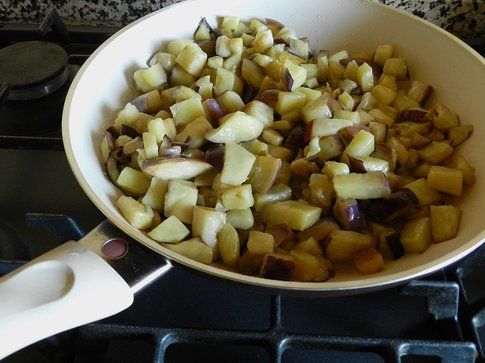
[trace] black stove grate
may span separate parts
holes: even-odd
[[[139,294],[132,307],[113,317],[48,338],[9,357],[4,362],[226,362],[472,362],[478,359],[485,362],[485,278],[482,265],[485,260],[485,246],[465,259],[428,277],[405,285],[363,295],[337,298],[312,298],[269,295],[176,268]],[[39,107],[54,105],[54,110],[35,122],[40,126],[35,133],[27,133],[18,125],[32,117],[32,111],[6,101],[0,108],[0,153],[5,171],[0,181],[0,194],[4,189],[13,196],[10,208],[0,209],[0,222],[13,227],[20,236],[0,235],[3,245],[12,240],[11,247],[25,242],[31,255],[26,257],[25,249],[11,249],[4,254],[0,248],[0,276],[18,267],[27,260],[68,239],[76,239],[103,218],[82,193],[72,176],[63,154],[60,132],[60,111],[67,87],[39,103]],[[0,48],[16,42],[30,40],[46,40],[58,43],[67,51],[73,74],[95,49],[118,29],[105,27],[65,26],[53,9],[41,24],[0,24]],[[23,181],[28,175],[34,184],[49,180],[48,189],[35,194],[27,190],[32,184]],[[481,39],[469,39],[470,44],[483,53],[485,41]],[[9,91],[0,87],[0,98]],[[41,237],[50,243],[40,244]],[[40,210],[47,213],[27,213]],[[27,162],[34,159],[34,167]]]

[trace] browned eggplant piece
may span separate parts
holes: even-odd
[[[247,250],[240,258],[237,263],[237,270],[242,273],[248,275],[253,275],[259,270],[263,260],[264,255],[258,255],[252,254]]]
[[[275,108],[278,101],[278,96],[281,91],[273,89],[268,89],[270,90],[265,90],[261,92],[256,96],[255,100],[257,100],[264,103],[273,108]]]
[[[428,117],[429,111],[424,109],[411,109],[407,110],[403,110],[398,114],[397,121],[399,122],[403,121],[424,122],[428,121],[429,117],[429,115]]]
[[[378,144],[375,146],[375,150],[371,155],[372,157],[380,159],[387,161],[389,166],[389,170],[392,171],[395,169],[397,161],[397,154],[394,149],[390,149],[390,148],[383,144]]]
[[[303,138],[304,134],[304,130],[301,126],[297,126],[293,128],[292,129],[288,135],[283,143],[283,146],[290,149],[295,150],[297,150],[304,147],[305,143]]]
[[[164,148],[161,153],[161,156],[164,157],[177,157],[181,155],[182,151],[181,147],[179,146],[172,146],[168,148]]]
[[[348,126],[340,130],[338,133],[346,142],[350,142],[357,133],[362,130],[369,132],[371,132],[371,130],[367,126],[359,124],[357,124],[352,126]]]
[[[113,137],[115,139],[117,139],[120,135],[118,131],[116,130],[114,126],[110,126],[106,131],[110,133]]]
[[[347,67],[347,66],[351,61],[355,61],[356,62],[358,66],[360,66],[365,63],[367,63],[372,69],[373,75],[378,77],[382,74],[382,70],[381,66],[376,63],[375,62],[365,58],[353,57],[348,57],[340,60],[339,62],[342,66]]]
[[[338,224],[332,219],[323,219],[323,220],[303,231],[298,233],[298,239],[300,242],[306,240],[310,238],[314,238],[318,242],[323,242],[328,235],[334,230],[339,228]]]
[[[207,150],[205,154],[205,161],[213,166],[218,172],[222,171],[223,166],[224,162],[224,153],[225,149],[224,144],[212,144]]]
[[[121,135],[125,135],[130,137],[133,139],[139,136],[141,136],[135,129],[127,125],[123,125],[125,124],[121,125],[120,134]]]
[[[263,261],[261,267],[260,276],[271,279],[289,281],[293,279],[294,272],[295,268],[295,262],[293,258],[289,255],[281,253],[272,253],[264,255]]]
[[[179,179],[186,180],[191,179],[212,169],[212,165],[204,161],[198,159],[185,157],[179,156],[181,157],[159,157],[144,161],[142,165],[142,171],[147,174],[154,177],[165,180],[172,180]]]
[[[209,121],[211,122],[212,126],[219,127],[218,123],[219,119],[225,115],[225,113],[221,105],[214,99],[208,99],[203,102],[203,105],[204,109]]]
[[[257,93],[257,89],[253,86],[247,82],[245,82],[244,85],[242,99],[245,104],[246,104],[253,100],[255,97]]]
[[[333,210],[334,216],[344,230],[360,232],[362,229],[362,222],[358,204],[356,200],[351,198],[347,199],[337,198]]]
[[[431,85],[422,83],[422,82],[417,81],[413,81],[410,90],[408,91],[408,95],[422,105],[426,103],[430,96],[433,90],[433,88]]]
[[[400,234],[396,232],[387,232],[389,233],[383,232],[379,239],[379,251],[384,257],[393,259],[394,260],[398,259],[404,255],[404,248],[400,240]]]
[[[286,226],[281,224],[276,224],[278,225],[267,225],[265,231],[265,232],[270,234],[272,235],[274,239],[275,247],[277,247],[281,245],[295,240],[295,232]]]
[[[216,41],[214,40],[201,40],[203,41],[198,41],[196,42],[202,50],[203,51],[207,54],[208,57],[211,57],[216,55],[215,47],[216,45]]]
[[[367,211],[370,217],[377,221],[390,221],[395,219],[398,217],[411,212],[414,208],[419,206],[419,202],[415,194],[410,189],[403,189],[396,192],[392,193],[389,199],[378,199],[373,202]]]

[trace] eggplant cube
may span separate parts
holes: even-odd
[[[271,204],[267,204],[263,210],[262,215],[263,221],[269,224],[281,224],[296,230],[302,231],[310,227],[317,222],[321,215],[322,209],[299,201],[289,200]]]
[[[368,235],[352,231],[333,230],[328,238],[326,249],[326,255],[329,260],[333,262],[350,262],[357,251],[374,246],[371,237]]]
[[[454,238],[458,233],[459,226],[460,224],[461,214],[460,210],[456,207],[451,205],[444,205],[440,206],[430,206],[431,224],[432,234],[434,242],[442,242]]]
[[[366,274],[374,273],[379,271],[384,268],[384,263],[382,255],[374,248],[369,248],[358,251],[354,256],[353,259],[353,264],[361,273]]]
[[[249,238],[247,244],[247,248],[250,253],[258,255],[263,255],[268,253],[272,253],[275,247],[275,243],[274,238],[271,234],[254,230],[249,232]]]
[[[158,210],[156,211],[162,212],[164,208],[165,198],[168,188],[168,182],[154,177],[151,180],[149,188],[145,195],[141,201],[144,205],[149,206],[153,209]]]
[[[370,172],[363,174],[352,173],[348,174],[343,174],[335,176],[333,180],[333,185],[338,197],[345,199],[346,198],[365,199],[388,198],[391,193],[389,183],[385,174],[381,172]]]
[[[226,223],[217,235],[219,248],[222,260],[226,265],[231,266],[235,266],[240,256],[240,244],[239,237],[237,232],[231,224]]]
[[[334,216],[344,230],[354,231],[359,232],[362,230],[362,223],[358,204],[355,199],[347,199],[337,198],[333,210]]]
[[[200,238],[194,238],[175,244],[170,244],[166,245],[167,248],[184,256],[199,262],[206,264],[212,263],[213,259],[213,253],[212,249],[200,240]]]
[[[150,183],[150,179],[143,173],[139,171],[127,166],[120,173],[116,183],[121,188],[130,194],[134,196],[139,196],[145,193],[149,189]]]
[[[118,200],[116,204],[118,208],[129,223],[134,227],[140,229],[145,229],[151,226],[152,221],[154,213],[151,208],[140,203],[131,197],[129,197],[122,195]]]
[[[250,183],[242,185],[223,190],[221,197],[224,207],[229,210],[236,209],[246,209],[252,207],[254,204],[254,199],[252,193],[252,189]]]
[[[174,118],[175,124],[178,126],[184,126],[190,123],[196,119],[201,116],[205,117],[205,113],[200,98],[192,98],[177,103],[170,107],[170,110]]]
[[[250,173],[256,158],[253,154],[240,145],[233,143],[229,143],[225,145],[224,164],[221,176],[221,182],[225,184],[237,186],[245,182]]]
[[[427,177],[427,182],[429,186],[436,190],[450,194],[456,196],[461,196],[463,189],[463,173],[461,170],[443,167],[444,166],[436,166],[434,165],[430,167]]]
[[[224,212],[217,211],[213,208],[209,208],[205,207],[195,206],[193,208],[192,235],[195,237],[200,237],[206,244],[212,248],[217,247],[217,235],[222,228],[226,222],[226,216]]]
[[[168,183],[168,189],[165,196],[164,207],[164,213],[166,217],[175,215],[181,222],[191,224],[192,222],[192,210],[197,202],[198,191],[193,183],[181,180],[173,180]]]
[[[401,231],[401,242],[404,248],[407,253],[422,253],[428,248],[432,241],[431,226],[431,219],[428,217],[423,217],[410,220],[406,223]]]
[[[251,208],[245,209],[234,209],[226,211],[226,219],[227,223],[231,224],[234,228],[246,230],[251,228],[254,224],[254,217]]]
[[[195,43],[186,45],[181,52],[176,56],[176,61],[185,71],[194,76],[198,76],[202,70],[205,64],[207,59],[207,54]]]
[[[406,185],[405,189],[411,190],[414,194],[419,202],[420,206],[427,206],[436,202],[440,200],[441,196],[439,192],[431,187],[424,178],[422,178],[417,180]]]
[[[176,216],[171,216],[165,220],[161,223],[158,226],[148,233],[148,236],[158,242],[165,243],[177,243],[181,241],[188,236],[190,232],[187,228]]]
[[[271,253],[265,255],[262,264],[260,272],[260,276],[271,279],[288,281],[293,279],[294,272],[295,268],[295,262],[293,258],[289,255],[284,254],[280,253]]]

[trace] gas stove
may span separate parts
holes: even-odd
[[[212,279],[181,268],[175,268],[138,294],[132,307],[115,316],[48,338],[6,358],[5,362],[248,362],[464,362],[485,361],[485,277],[483,272],[485,246],[447,269],[403,286],[358,296],[331,298],[310,298],[278,296]],[[98,46],[119,29],[107,27],[65,26],[56,11],[52,10],[41,24],[0,24],[0,126],[0,158],[3,169],[0,183],[0,276],[69,239],[77,239],[105,219],[80,189],[71,171],[63,151],[61,135],[61,111],[68,88],[79,67]],[[485,43],[484,39],[465,39],[483,54]],[[2,74],[2,69],[17,65],[18,77]],[[20,68],[28,62],[39,65],[27,74]],[[23,58],[26,48],[31,59]]]

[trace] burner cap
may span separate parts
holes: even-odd
[[[0,83],[6,83],[10,85],[11,90],[7,99],[14,100],[26,100],[38,98],[45,96],[53,92],[59,88],[67,81],[69,74],[67,54],[63,48],[53,43],[40,41],[29,41],[27,42],[21,42],[11,45],[0,50]]]

